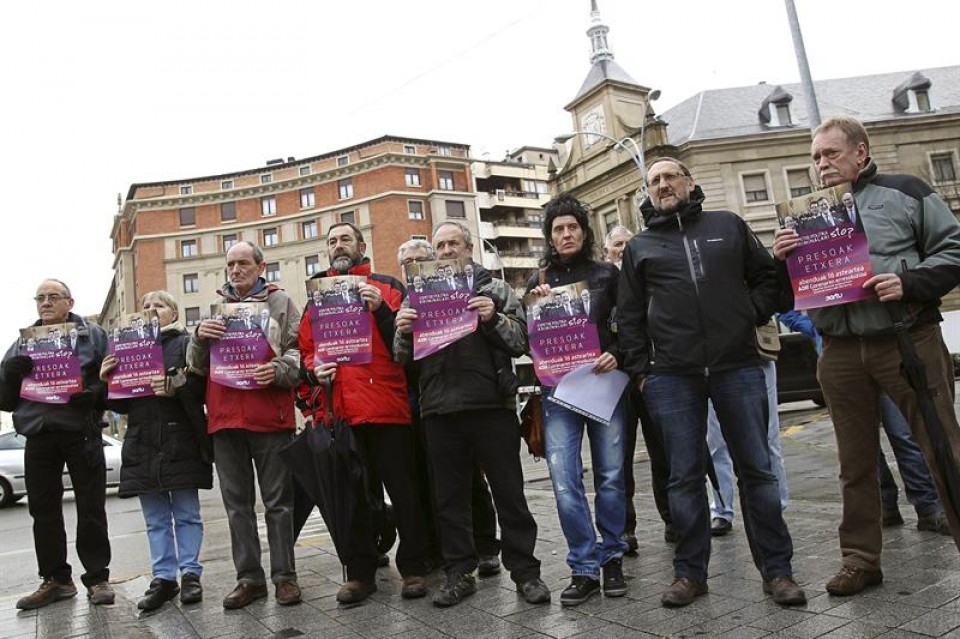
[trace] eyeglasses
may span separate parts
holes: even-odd
[[[659,174],[650,180],[648,186],[651,188],[659,188],[663,181],[674,183],[681,179],[689,177],[686,174],[669,172]]]
[[[414,263],[424,262],[431,261],[431,257],[423,256],[422,257],[412,258],[405,258],[401,261],[401,265],[404,266]]]
[[[49,300],[52,303],[56,303],[64,299],[68,299],[64,296],[59,294],[39,294],[34,297],[34,301],[39,304]]]

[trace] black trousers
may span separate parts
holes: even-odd
[[[99,431],[89,429],[85,432],[58,430],[44,430],[27,438],[25,452],[25,480],[29,509],[33,522],[33,534],[40,577],[66,581],[72,579],[72,569],[67,560],[67,544],[62,499],[64,490],[62,476],[65,464],[74,490],[77,517],[76,550],[85,571],[81,578],[86,587],[108,580],[111,555],[105,506],[106,475],[103,447]]]
[[[490,487],[501,529],[502,560],[515,582],[520,583],[540,576],[540,562],[534,555],[537,531],[537,525],[529,510],[523,491],[523,479],[519,455],[520,437],[516,414],[506,408],[428,416],[423,418],[434,475],[438,525],[442,552],[447,571],[451,573],[465,573],[475,569],[478,561],[478,551],[474,542],[474,523],[472,499],[474,474],[478,463],[485,473]]]
[[[396,555],[396,564],[401,576],[425,575],[426,536],[422,508],[414,479],[414,433],[409,425],[362,424],[352,427],[366,464],[371,469],[370,478],[374,481],[381,481],[390,498],[397,527],[399,542]],[[355,551],[346,565],[348,580],[373,581],[376,572],[378,555],[376,544],[378,513],[374,512],[362,491],[358,491],[359,504],[354,519],[351,536]]]
[[[629,391],[625,424],[625,455],[624,474],[627,505],[625,532],[632,532],[636,530],[637,518],[635,505],[633,500],[636,490],[633,463],[637,439],[637,426],[638,420],[650,462],[652,490],[656,507],[663,522],[668,525],[672,523],[666,489],[669,471],[662,434],[649,415],[641,394],[638,390],[632,387]]]

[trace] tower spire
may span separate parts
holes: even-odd
[[[591,0],[591,25],[587,32],[591,42],[591,65],[603,60],[614,60],[614,55],[612,50],[609,46],[607,39],[608,27],[602,21],[596,0]]]

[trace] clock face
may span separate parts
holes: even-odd
[[[581,129],[588,134],[584,135],[584,140],[587,147],[594,145],[602,139],[602,135],[590,135],[590,133],[602,134],[606,134],[605,120],[602,108],[601,106],[596,106],[581,117]]]

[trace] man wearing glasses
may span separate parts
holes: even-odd
[[[104,330],[71,312],[74,305],[69,289],[62,281],[50,279],[40,283],[35,299],[39,317],[34,326],[73,322],[77,328],[77,354],[83,378],[83,390],[73,394],[65,404],[44,403],[20,398],[21,383],[33,370],[31,357],[18,354],[18,341],[7,351],[0,365],[0,410],[11,411],[17,432],[26,437],[25,476],[29,510],[33,521],[34,540],[41,585],[35,592],[20,599],[15,606],[26,611],[77,595],[67,557],[66,536],[62,505],[63,486],[62,475],[65,464],[71,478],[77,511],[76,551],[85,570],[81,577],[91,604],[114,604],[115,594],[108,582],[111,555],[105,507],[106,471],[100,431],[107,389],[99,380],[99,368],[108,348]]]
[[[744,525],[763,582],[762,589],[781,605],[805,604],[805,595],[792,577],[792,541],[781,514],[778,487],[767,448],[768,399],[756,344],[755,327],[766,323],[779,303],[778,279],[774,261],[741,217],[729,211],[703,211],[704,194],[682,162],[662,157],[649,166],[649,196],[640,206],[647,228],[632,238],[624,251],[618,297],[620,345],[627,371],[633,376],[656,425],[662,430],[669,469],[667,492],[674,528],[678,536],[674,562],[675,580],[660,597],[663,606],[686,606],[705,592],[710,549],[710,517],[705,489],[707,400],[712,400],[737,470],[743,499]]]

